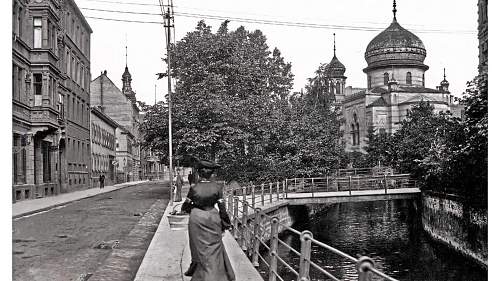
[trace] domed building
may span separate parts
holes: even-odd
[[[365,55],[367,67],[363,69],[367,76],[367,87],[362,89],[349,87],[339,90],[343,94],[342,101],[342,114],[344,137],[347,152],[357,151],[363,152],[367,142],[369,129],[373,129],[374,134],[383,132],[391,134],[398,130],[402,121],[408,114],[411,107],[422,101],[426,101],[433,105],[436,112],[444,112],[449,111],[460,117],[460,105],[453,102],[453,98],[448,90],[449,85],[445,75],[442,84],[434,89],[425,87],[425,73],[429,68],[424,62],[426,55],[426,49],[421,39],[411,32],[402,27],[396,20],[396,4],[394,0],[393,7],[393,20],[389,27],[373,38],[366,48]]]

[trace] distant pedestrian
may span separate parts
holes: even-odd
[[[182,189],[182,183],[183,185],[182,177],[178,171],[175,181],[176,188],[175,193],[175,197],[174,202],[178,202],[182,201],[181,193]]]
[[[102,173],[99,178],[100,186],[101,189],[104,188],[105,177]]]
[[[188,175],[188,180],[190,187],[191,187],[194,182],[194,176],[191,171],[190,171]]]

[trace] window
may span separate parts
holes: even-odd
[[[412,76],[411,72],[407,72],[406,77],[406,83],[407,85],[411,85],[412,83]]]
[[[369,75],[368,74],[367,79],[368,88],[371,89],[371,76]]]
[[[42,104],[42,74],[38,73],[34,74],[33,73],[34,83],[33,81],[34,90],[35,106],[41,106]]]
[[[13,99],[15,99],[17,98],[16,93],[17,95],[17,87],[18,87],[17,83],[16,83],[18,79],[17,78],[18,73],[17,68],[18,67],[14,64],[13,63],[12,74],[12,95]]]
[[[422,76],[422,86],[425,87],[425,73],[423,73]]]
[[[33,36],[33,47],[36,48],[41,48],[42,46],[42,19],[39,17],[34,17],[33,20],[34,31]]]
[[[69,50],[67,50],[66,53],[66,75],[70,76],[68,75],[70,75],[70,70],[71,68],[70,63],[71,63]]]
[[[384,73],[384,85],[388,85],[389,77],[389,75],[386,71],[386,73]]]
[[[336,83],[336,94],[339,95],[341,94],[340,82],[338,80]]]
[[[352,142],[353,145],[356,145],[356,141],[355,128],[354,124],[351,124],[351,128]]]
[[[18,19],[18,33],[19,37],[21,37],[23,33],[23,14],[24,12],[22,8],[19,8]]]
[[[356,129],[357,141],[357,145],[361,144],[360,143],[360,136],[359,123],[356,123]]]

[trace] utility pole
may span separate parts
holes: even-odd
[[[168,103],[169,141],[169,170],[170,192],[170,204],[172,207],[174,198],[173,177],[173,160],[172,156],[173,151],[172,146],[172,112],[171,89],[171,69],[170,58],[171,52],[170,48],[171,34],[170,29],[174,25],[170,23],[173,18],[170,11],[172,5],[171,0],[168,0],[166,14],[163,3],[163,0],[159,0],[162,11],[165,32],[166,32],[167,63],[167,70],[168,92]]]

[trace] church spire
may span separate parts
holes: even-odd
[[[333,36],[334,34],[334,57],[336,57],[336,42],[335,38],[336,34],[334,32]]]
[[[446,70],[447,69],[443,68],[443,80],[446,80]]]
[[[396,18],[396,11],[397,13],[396,4],[396,0],[393,0],[393,11],[392,9],[393,15],[393,21],[397,21]]]

